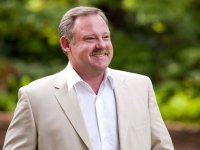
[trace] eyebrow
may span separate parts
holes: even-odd
[[[94,36],[96,36],[96,34],[87,34],[89,35],[85,35],[82,37]],[[110,32],[105,32],[101,35],[110,35]]]

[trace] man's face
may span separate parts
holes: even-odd
[[[91,72],[91,75],[96,74],[103,73],[108,65],[110,64],[113,54],[113,49],[110,37],[110,32],[108,27],[104,20],[103,20],[101,16],[94,14],[91,15],[83,16],[77,18],[75,22],[74,27],[72,31],[73,36],[73,40],[70,42],[68,56],[70,62],[75,70],[81,75],[90,74]]]

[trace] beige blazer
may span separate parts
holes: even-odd
[[[67,88],[67,82],[65,77],[66,73],[66,68],[64,70],[58,73],[35,81],[24,87],[19,90],[19,100],[12,120],[6,135],[3,150],[88,150],[92,150],[85,124],[88,122],[84,122],[74,89],[70,91]],[[161,117],[150,79],[148,77],[136,74],[110,69],[114,80],[114,91],[116,99],[118,120],[119,131],[120,149],[123,150],[174,150],[169,134]]]

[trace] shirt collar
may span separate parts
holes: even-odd
[[[66,68],[66,70],[67,74],[66,72],[67,83],[68,89],[71,90],[74,85],[79,82],[83,81],[81,78],[73,68],[69,62]]]
[[[105,72],[104,79],[103,83],[104,82],[106,82],[108,80],[112,89],[113,89],[113,77],[108,67]]]
[[[74,86],[78,83],[81,82],[83,82],[82,78],[81,78],[73,68],[70,63],[71,62],[69,62],[66,68],[66,74],[67,82],[68,90],[71,90],[73,87]],[[105,72],[104,81],[102,82],[106,82],[108,80],[112,88],[113,88],[113,78],[111,73],[109,69],[107,68]]]

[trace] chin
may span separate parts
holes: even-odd
[[[101,71],[105,71],[108,66],[106,65],[102,66],[98,66],[97,69],[97,70]]]

